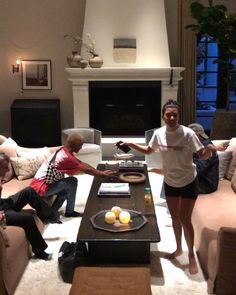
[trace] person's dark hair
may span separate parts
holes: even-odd
[[[163,105],[162,110],[162,116],[164,116],[164,114],[167,108],[171,107],[173,108],[177,108],[179,113],[180,111],[180,107],[176,100],[170,99]]]

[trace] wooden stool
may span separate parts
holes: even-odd
[[[141,267],[77,267],[74,272],[73,280],[69,295],[125,295],[123,294],[132,295],[152,295],[151,289],[150,272],[149,268]]]

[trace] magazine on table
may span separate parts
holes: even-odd
[[[98,191],[98,195],[116,195],[120,196],[125,195],[130,195],[130,190],[129,183],[101,183],[101,184]]]

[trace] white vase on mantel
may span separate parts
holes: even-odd
[[[89,64],[91,68],[101,68],[103,64],[103,59],[98,55],[94,55],[93,57],[89,59]]]
[[[71,55],[67,57],[67,62],[70,67],[75,68],[79,68],[80,66],[80,62],[82,59],[81,55],[77,53],[79,52],[76,51],[72,51],[72,54]]]

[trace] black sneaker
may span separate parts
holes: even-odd
[[[59,219],[58,220],[52,219],[46,219],[45,221],[44,219],[44,224],[54,223],[55,225],[55,223],[60,224],[64,223]]]
[[[81,213],[74,211],[70,213],[67,213],[66,211],[65,216],[66,217],[80,217],[83,215]]]
[[[49,254],[44,251],[43,252],[35,253],[35,258],[37,259],[41,259],[47,261],[51,260],[53,255],[54,254],[50,253]]]
[[[60,216],[58,211],[57,210],[53,210],[52,208],[51,213],[48,217],[47,219],[43,220],[44,224],[55,223],[62,224],[62,221],[60,221]]]

